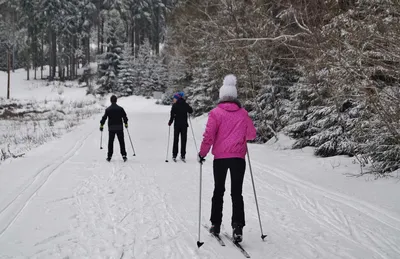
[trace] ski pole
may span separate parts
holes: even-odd
[[[246,146],[247,150],[247,155],[249,166],[251,177],[252,183],[254,194],[257,210],[259,222],[260,225],[261,235],[262,240],[264,240],[267,235],[264,235],[262,227],[261,219],[259,209],[257,197],[256,192],[254,181],[252,170],[250,158],[248,146]]]
[[[192,133],[195,146],[196,150],[196,155],[198,152],[198,150],[195,136],[191,120],[190,116],[189,115],[189,120]]]
[[[168,162],[168,156],[169,150],[170,138],[171,126],[169,126],[168,139],[167,150],[166,154],[166,158],[165,162]]]
[[[100,149],[103,149],[102,144],[102,139],[103,131],[101,131],[101,138],[100,145]]]
[[[133,153],[133,156],[136,156],[132,141],[130,135],[129,130],[127,130],[130,141],[133,151],[134,155]]]
[[[201,230],[201,206],[202,188],[202,163],[200,163],[200,170],[199,193],[199,211],[198,230],[198,239],[197,244],[198,248],[199,248],[205,243],[200,241],[201,234],[200,236]],[[191,120],[190,115],[189,116],[189,120],[192,133],[195,146],[196,150],[196,155],[198,152],[198,150],[195,136]]]
[[[202,163],[200,163],[200,178],[199,195],[199,213],[198,230],[198,239],[197,244],[198,248],[199,248],[205,243],[200,241],[201,225],[201,205],[202,187]]]

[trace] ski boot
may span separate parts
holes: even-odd
[[[234,242],[238,243],[242,242],[243,238],[243,226],[237,223],[233,223],[232,228],[233,226],[233,233],[232,237]]]
[[[108,157],[107,156],[106,161],[110,162],[111,158],[112,157]]]
[[[213,224],[210,229],[210,233],[216,236],[219,236],[220,232],[220,225]]]
[[[127,157],[125,156],[123,156],[123,161],[126,162],[127,161]]]
[[[177,162],[177,161],[176,157],[174,157],[171,159],[175,162]]]
[[[181,162],[182,160],[185,164],[186,162],[186,160],[184,156],[181,156]]]

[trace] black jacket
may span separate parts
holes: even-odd
[[[108,127],[109,131],[122,131],[123,129],[123,121],[125,124],[129,121],[128,120],[125,110],[121,107],[116,104],[112,104],[112,105],[108,107],[105,111],[105,113],[102,118],[100,122],[101,125],[105,125],[104,124],[108,117]]]
[[[175,103],[173,104],[171,110],[171,114],[169,122],[171,125],[173,121],[174,122],[174,126],[177,127],[188,127],[188,121],[187,123],[188,117],[188,113],[190,114],[194,112],[192,108],[189,104],[188,105],[184,99],[180,99]]]

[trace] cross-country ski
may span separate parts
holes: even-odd
[[[213,237],[221,246],[225,246],[225,242],[222,240],[220,236],[213,233],[209,233],[209,235]],[[210,231],[210,227],[207,225],[203,225],[203,227],[207,230],[205,231]]]
[[[233,237],[230,235],[226,233],[224,233],[224,236],[227,237],[228,241],[229,239],[230,241],[236,249],[237,248],[246,258],[250,258],[250,255],[248,253],[242,246],[239,242],[235,241]]]

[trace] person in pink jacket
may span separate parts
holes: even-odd
[[[223,198],[225,190],[225,183],[228,169],[230,170],[231,182],[231,193],[233,208],[231,223],[233,230],[233,238],[238,242],[242,241],[243,232],[242,230],[245,225],[245,220],[244,205],[242,193],[242,189],[246,165],[245,157],[247,152],[247,141],[256,139],[256,130],[248,113],[241,105],[237,99],[236,78],[233,74],[225,77],[223,85],[220,89],[219,96],[219,104],[209,114],[206,129],[203,135],[203,139],[198,157],[198,162],[203,163],[212,146],[212,153],[214,156],[213,166],[214,182],[214,190],[212,200],[211,216],[210,220],[212,224],[210,232],[218,236],[220,232],[220,226],[222,222]]]

